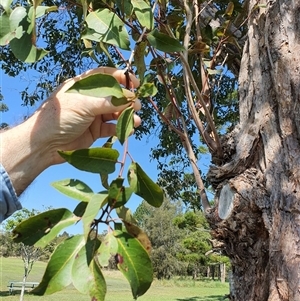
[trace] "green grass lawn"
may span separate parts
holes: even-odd
[[[146,294],[138,299],[141,301],[216,301],[223,300],[224,295],[229,293],[228,284],[221,284],[220,282],[206,281],[178,280],[173,279],[168,281],[154,281],[151,287]],[[4,258],[0,257],[0,301],[14,301],[19,300],[19,294],[9,296],[7,286],[9,280],[21,281],[23,273],[23,261],[19,258]],[[129,285],[122,274],[117,271],[104,271],[107,284],[107,291],[106,301],[133,301]],[[24,300],[27,301],[90,301],[89,297],[79,293],[71,286],[64,290],[55,294],[46,296],[34,296],[26,294]],[[28,281],[40,281],[46,266],[44,262],[36,262],[28,278]]]

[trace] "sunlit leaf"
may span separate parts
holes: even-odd
[[[143,82],[144,76],[145,70],[146,72],[145,55],[145,51],[147,46],[147,42],[143,41],[136,46],[136,48],[134,54],[134,63],[137,68],[137,73],[139,76],[141,82]]]
[[[132,107],[128,107],[122,112],[118,119],[116,127],[117,137],[122,145],[132,132],[134,128],[134,110]]]
[[[111,256],[115,256],[118,250],[118,243],[116,238],[115,237],[113,232],[110,232],[106,234],[102,241],[99,249],[98,250],[98,258],[99,262],[102,267],[107,267],[109,264],[109,258],[110,260]]]
[[[100,10],[92,11],[87,15],[86,21],[88,28],[87,34],[83,34],[82,38],[92,39],[96,41],[99,41],[114,45],[126,50],[130,49],[129,47],[130,43],[128,34],[123,22],[119,17],[108,9],[104,9]]]
[[[184,51],[185,49],[178,40],[158,31],[159,30],[155,29],[153,31],[147,34],[147,39],[152,47],[164,52],[175,52]]]
[[[111,149],[115,141],[116,142],[118,140],[116,136],[113,136],[111,137],[104,143],[102,147],[104,148],[108,148]],[[108,179],[108,174],[106,173],[100,173],[100,176],[101,182],[104,188],[108,189],[109,188]]]
[[[94,257],[100,245],[100,242],[97,238],[92,240],[88,240],[87,242],[76,255],[72,268],[72,282],[75,288],[80,292],[84,294],[88,294],[91,296],[92,300],[103,301],[105,297],[106,291],[106,283],[102,273],[98,264],[94,261]]]
[[[93,173],[104,173],[109,174],[115,172],[115,164],[119,156],[119,152],[115,149],[103,148],[92,148],[90,149],[86,149],[71,151],[58,151],[59,154],[69,163],[78,169],[86,171]]]
[[[34,245],[37,247],[44,247],[52,240],[65,228],[76,223],[80,219],[65,207],[60,209],[53,209],[31,217],[28,219],[20,223],[13,231],[14,241],[17,242],[22,242],[26,245]]]
[[[117,80],[113,76],[106,74],[96,73],[98,74],[93,74],[86,77],[80,80],[75,82],[66,92],[73,93],[78,93],[84,95],[100,98],[101,97],[115,96],[116,98],[120,98],[124,97],[121,87]]]
[[[144,231],[134,224],[123,220],[123,224],[124,224],[126,229],[128,233],[140,241],[140,242],[148,253],[150,253],[152,246],[151,248],[151,243],[147,235]]]
[[[136,173],[136,187],[133,187],[135,194],[139,195],[141,197],[151,205],[155,207],[159,207],[162,203],[164,198],[164,194],[162,189],[148,177],[148,176],[139,165],[138,163],[132,163],[129,168],[128,175],[128,180],[131,185],[132,178],[134,180],[135,180],[133,176],[132,177],[132,173]]]
[[[118,242],[118,251],[116,256],[117,260],[117,265],[119,269],[123,274],[126,278],[130,284],[132,292],[134,299],[135,299],[144,294],[149,288],[153,280],[153,270],[152,266],[151,261],[147,252],[138,239],[134,238],[130,234],[123,232],[119,231],[115,231],[115,236]]]
[[[154,83],[145,83],[139,88],[138,93],[138,95],[141,97],[145,97],[154,96],[156,95],[158,91]]]
[[[84,230],[84,235],[86,240],[89,234],[91,225],[93,221],[97,215],[99,211],[107,202],[107,193],[98,193],[100,194],[95,194],[90,200],[85,210],[85,212],[82,217],[83,226]]]
[[[52,186],[62,193],[72,198],[85,202],[89,202],[90,199],[93,195],[94,194],[91,188],[80,180],[72,179],[64,179],[66,180],[62,180],[51,183]]]
[[[131,0],[131,3],[132,5],[137,18],[142,26],[145,27],[150,30],[153,28],[154,20],[152,10],[148,3],[147,3],[143,0]]]
[[[131,2],[131,0],[117,0],[113,1],[115,2],[118,8],[123,15],[125,14],[127,16],[131,16],[133,8]]]
[[[77,235],[63,241],[55,250],[52,254],[46,268],[46,270],[39,285],[33,290],[31,292],[38,295],[45,295],[54,293],[63,289],[72,283],[72,268],[74,260],[78,253],[84,245],[85,241],[82,235]]]
[[[17,58],[22,61],[28,63],[33,63],[41,59],[50,52],[40,48],[36,47],[32,42],[32,36],[26,33],[24,33],[20,39],[15,38],[11,40],[9,44],[10,44],[11,49],[16,58]]]
[[[1,6],[5,11],[5,12],[9,14],[11,10],[10,6],[12,2],[12,0],[0,0],[0,4]]]
[[[0,17],[0,45],[3,46],[7,45],[11,39],[12,39],[15,37],[14,33],[11,32],[9,20],[9,16],[5,14],[1,16]]]

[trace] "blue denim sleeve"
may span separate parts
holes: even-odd
[[[18,198],[16,194],[10,179],[9,176],[3,166],[0,163],[0,223],[16,211],[22,208],[21,204],[18,200]]]

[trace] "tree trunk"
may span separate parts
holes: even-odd
[[[20,298],[19,300],[22,301],[24,300],[25,286],[27,277],[28,276],[24,275],[23,280],[23,284],[21,289]]]
[[[244,301],[300,301],[300,133],[300,0],[274,1],[267,2],[250,0],[248,28],[248,38],[243,51],[239,81],[240,124],[222,143],[228,159],[222,166],[212,166],[209,172],[209,178],[216,190],[216,206],[207,215],[213,229],[212,234],[219,242],[223,242],[223,249],[230,258],[232,266],[232,283],[231,300]]]

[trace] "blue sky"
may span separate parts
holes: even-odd
[[[23,207],[30,209],[34,208],[43,211],[45,207],[51,206],[55,208],[67,208],[73,211],[78,203],[75,199],[72,199],[62,194],[51,186],[52,182],[69,178],[78,179],[84,182],[96,192],[103,189],[100,180],[99,175],[80,171],[68,164],[64,163],[50,167],[41,174],[35,180],[22,195],[20,198]],[[33,107],[27,107],[22,105],[20,93],[23,87],[27,85],[30,79],[29,75],[24,75],[20,78],[10,78],[1,71],[1,90],[4,97],[4,103],[8,106],[9,111],[1,114],[1,122],[5,122],[12,126],[21,123],[25,116],[29,115],[39,106]],[[149,176],[156,182],[157,177],[156,162],[150,162],[149,153],[150,155],[150,148],[156,144],[156,140],[154,136],[150,136],[140,141],[136,141],[133,137],[129,137],[129,152],[135,161],[139,163]],[[127,205],[133,212],[142,200],[137,196],[133,196],[129,201]],[[70,233],[76,233],[81,232],[81,224],[65,229]],[[116,141],[115,146],[120,153],[120,159],[123,153],[123,147]],[[100,139],[92,146],[101,146],[108,138]],[[109,179],[112,180],[118,175],[111,175]],[[124,176],[128,173],[125,167]],[[116,170],[119,171],[117,165]]]

